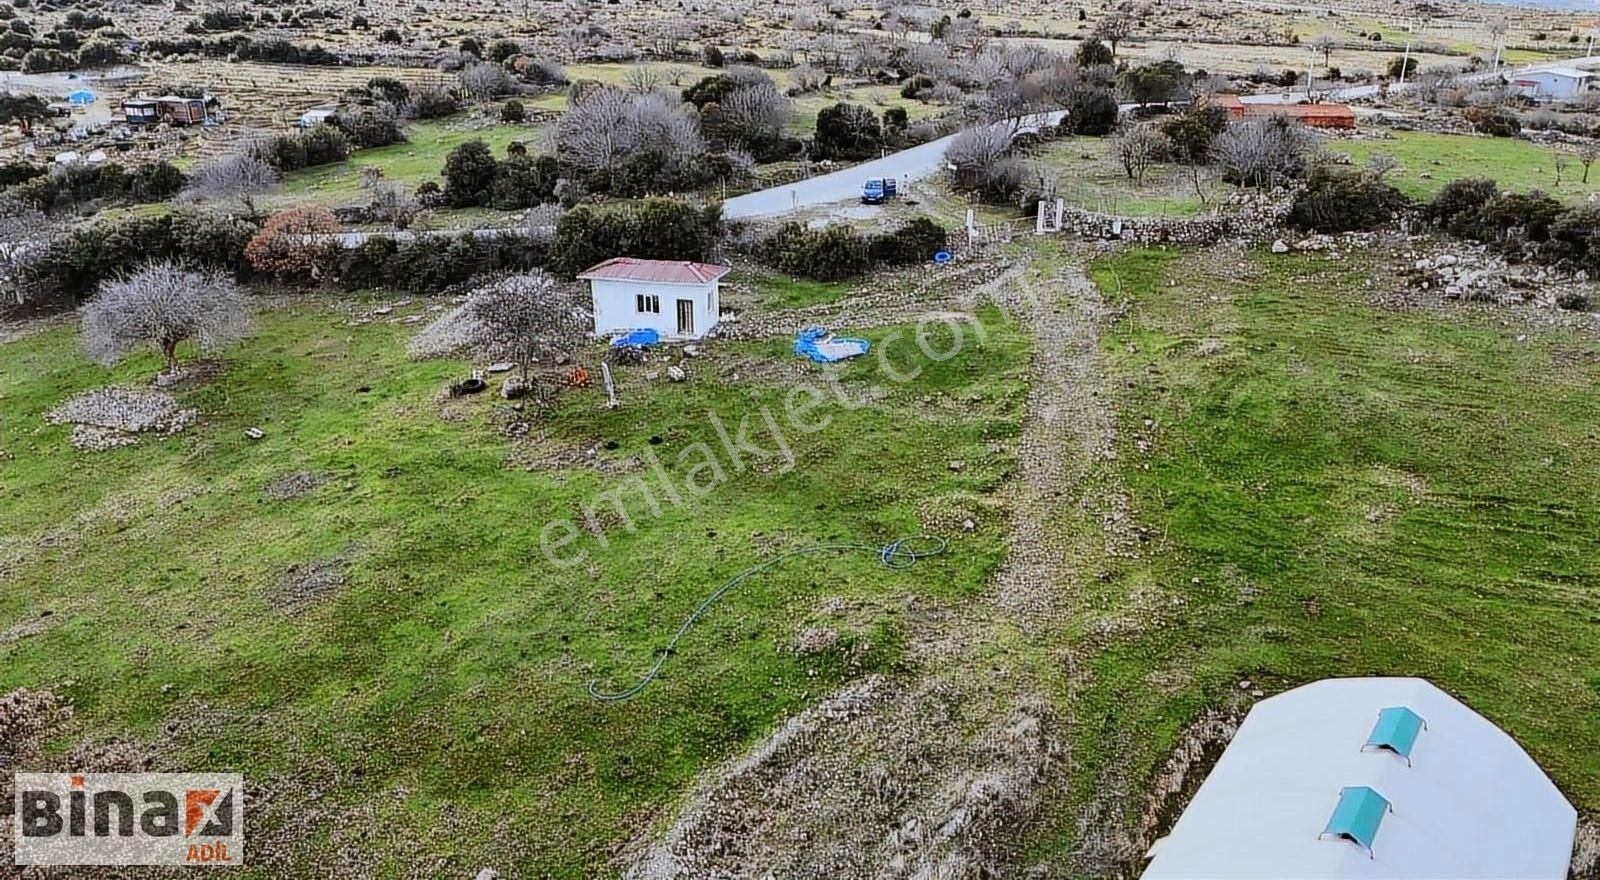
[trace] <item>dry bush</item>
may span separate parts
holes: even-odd
[[[219,202],[235,201],[248,215],[253,216],[257,213],[254,202],[254,197],[272,188],[281,181],[281,174],[264,160],[246,153],[236,153],[202,163],[190,172],[187,184],[176,200],[182,202],[212,201]]]
[[[256,270],[281,277],[300,274],[309,274],[315,277],[328,249],[327,236],[341,232],[341,225],[327,207],[311,205],[291,209],[274,214],[245,248],[244,256]]]

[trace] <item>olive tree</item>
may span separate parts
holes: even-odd
[[[168,372],[176,372],[176,348],[181,342],[192,341],[204,351],[215,350],[243,337],[249,326],[249,310],[245,296],[233,280],[220,272],[190,270],[167,261],[148,264],[124,276],[101,283],[98,296],[83,309],[83,345],[92,359],[104,365],[113,364],[140,347],[151,345],[162,351]]]

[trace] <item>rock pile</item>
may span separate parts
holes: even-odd
[[[181,407],[173,396],[164,392],[108,387],[87,392],[70,399],[46,415],[46,422],[57,425],[74,424],[71,443],[77,449],[99,451],[138,443],[138,434],[148,432],[171,434],[181,431],[193,423],[198,414],[198,410]]]

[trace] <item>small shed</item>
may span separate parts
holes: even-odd
[[[1566,880],[1578,818],[1573,807],[1522,747],[1494,724],[1427,681],[1414,678],[1349,678],[1318,681],[1256,703],[1170,832],[1152,846],[1142,880],[1337,880],[1352,878],[1367,880]]]
[[[1517,74],[1511,85],[1523,96],[1538,100],[1564,100],[1574,98],[1590,88],[1597,75],[1591,72],[1569,67],[1557,67]]]
[[[617,257],[594,266],[577,276],[590,283],[596,336],[642,329],[655,330],[663,339],[676,340],[699,339],[715,328],[720,316],[720,279],[730,271],[730,267],[686,261],[664,261]]]
[[[314,107],[304,112],[297,121],[297,126],[301,128],[311,128],[317,125],[329,123],[333,120],[339,108],[335,105],[323,105]]]
[[[122,101],[122,111],[126,122],[131,125],[154,124],[160,122],[160,106],[155,100],[144,98],[135,98]]]

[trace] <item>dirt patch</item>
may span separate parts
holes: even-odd
[[[138,443],[138,434],[149,432],[171,434],[184,430],[197,418],[198,410],[183,408],[172,395],[158,391],[108,387],[87,392],[70,399],[46,415],[46,422],[57,425],[74,424],[71,442],[74,448],[87,451],[102,451]]]
[[[958,879],[1015,875],[1023,828],[1036,810],[1044,784],[1060,755],[1049,712],[1042,702],[1025,700],[994,716],[984,702],[968,700],[949,682],[937,679],[912,688],[875,675],[848,687],[792,719],[750,753],[715,774],[658,842],[631,858],[624,871],[627,880],[685,880],[692,877],[778,877],[813,880],[847,877],[902,878],[936,877]]]
[[[347,583],[346,572],[349,561],[348,553],[335,557],[290,566],[281,576],[272,600],[281,608],[293,614],[314,602],[338,591]]]
[[[1573,855],[1570,865],[1570,880],[1600,880],[1600,825],[1588,820],[1581,820],[1576,830]]]
[[[285,501],[307,496],[332,478],[331,474],[321,472],[295,471],[283,475],[264,485],[261,491],[264,497],[273,501]]]

